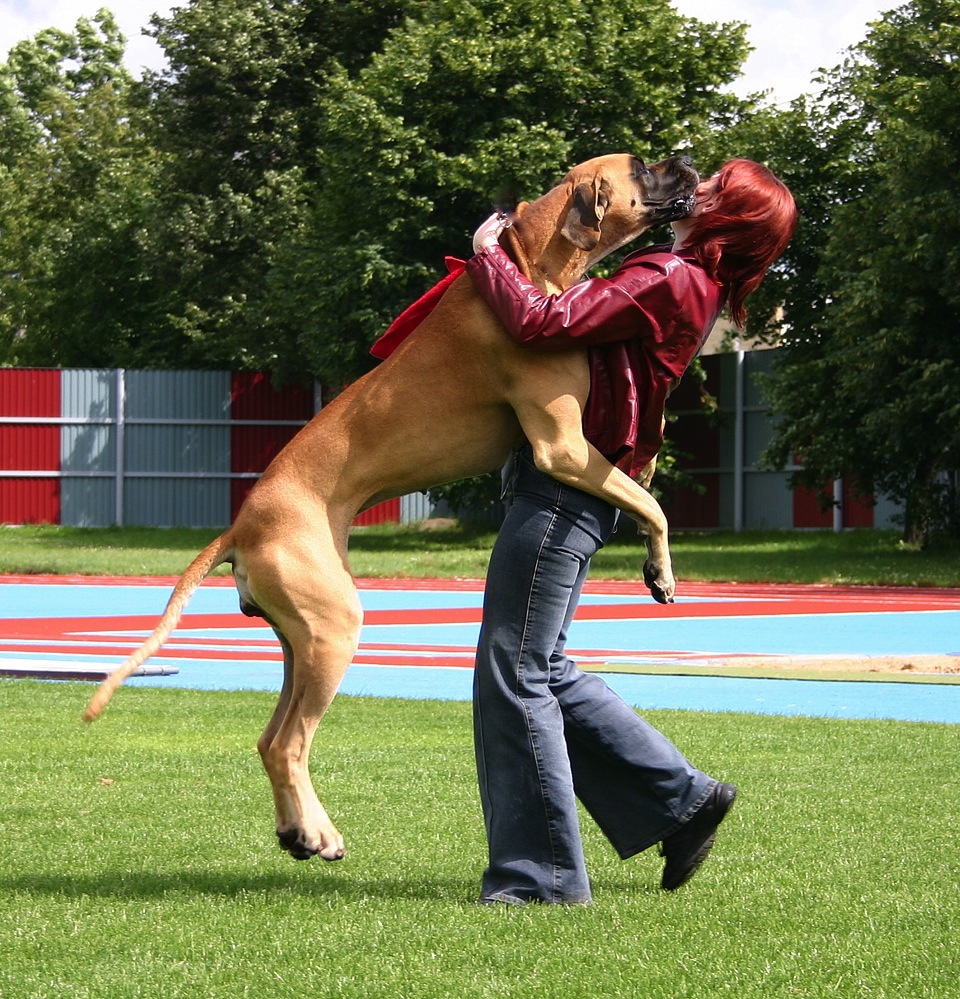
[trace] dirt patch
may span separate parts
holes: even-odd
[[[716,667],[802,670],[806,669],[822,672],[865,672],[899,674],[960,674],[960,656],[923,654],[908,656],[833,656],[829,655],[765,656],[734,656],[698,661],[698,665]]]

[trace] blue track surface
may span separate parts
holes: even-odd
[[[609,592],[588,592],[568,640],[574,656],[592,664],[699,655],[875,655],[960,654],[960,594],[947,591],[937,599],[908,591],[902,601],[891,598],[890,591],[844,591],[835,599],[821,590],[699,587],[666,612],[626,586],[608,586]],[[471,697],[472,653],[477,635],[482,594],[476,584],[364,584],[360,591],[366,615],[360,650],[340,689],[351,695],[467,700]],[[0,578],[0,662],[82,662],[113,666],[146,634],[168,598],[169,584],[28,581]],[[628,674],[606,673],[605,680],[635,707],[960,723],[960,685]],[[175,675],[134,678],[132,684],[203,689],[279,690],[283,670],[272,634],[261,622],[239,616],[233,587],[210,584],[196,594],[180,629],[156,661],[179,670]]]

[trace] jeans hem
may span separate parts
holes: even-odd
[[[572,899],[554,898],[547,899],[535,896],[525,897],[520,897],[505,891],[500,891],[485,895],[481,895],[478,900],[478,904],[487,906],[496,905],[503,905],[515,907],[532,905],[588,906],[594,904],[591,896],[581,897]]]
[[[633,845],[623,848],[615,847],[621,860],[626,860],[655,845],[678,830],[690,820],[702,806],[719,782],[711,778],[702,794],[696,800],[684,813],[681,817],[670,825],[662,832],[653,837],[649,837],[645,840],[641,840],[638,845]]]

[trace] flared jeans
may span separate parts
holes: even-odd
[[[527,448],[518,455],[513,499],[492,554],[488,572],[474,683],[474,732],[480,794],[489,849],[489,863],[482,880],[481,901],[521,904],[532,901],[573,904],[590,903],[591,890],[584,859],[576,801],[580,800],[623,860],[643,850],[678,829],[703,802],[717,781],[693,766],[667,738],[645,721],[597,676],[581,672],[565,652],[568,631],[593,556],[603,545],[615,527],[617,512],[605,502],[565,486],[535,470]]]

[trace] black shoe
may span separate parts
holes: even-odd
[[[703,804],[683,826],[663,840],[660,847],[660,853],[666,860],[660,886],[665,890],[675,890],[690,880],[706,859],[714,843],[717,828],[733,805],[738,789],[731,784],[717,783]]]

